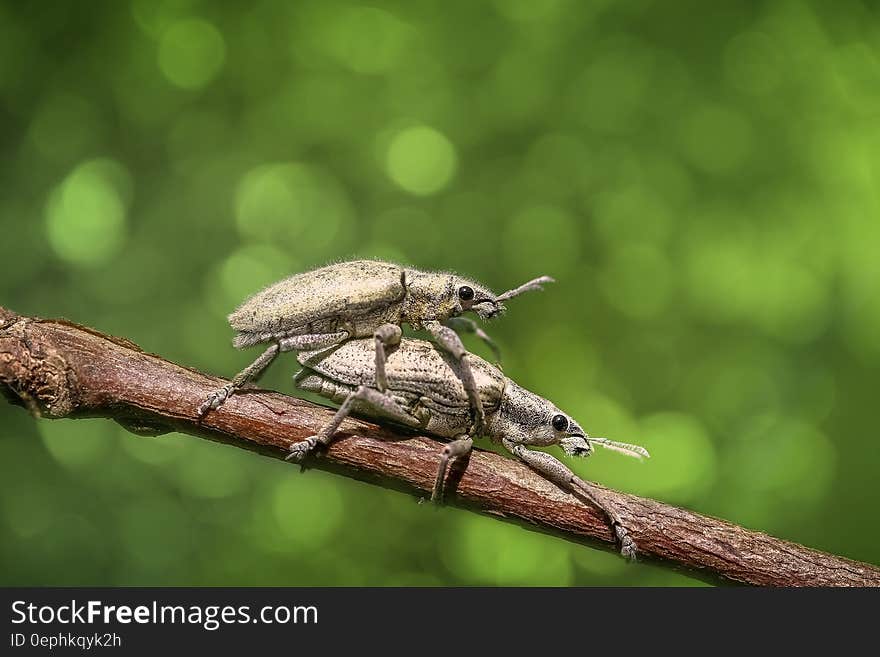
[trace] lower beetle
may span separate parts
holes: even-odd
[[[375,371],[372,340],[350,340],[335,348],[300,353],[298,359],[303,368],[293,378],[299,389],[315,393],[341,404],[334,416],[316,435],[291,445],[288,459],[300,462],[318,446],[328,444],[344,419],[353,412],[369,417],[388,420],[453,440],[442,449],[432,500],[441,502],[446,469],[451,459],[466,455],[471,451],[475,433],[469,410],[469,399],[462,382],[460,362],[428,341],[404,338],[387,354],[386,369],[387,387],[383,392],[374,387]],[[549,453],[527,449],[559,445],[567,455],[587,457],[597,444],[638,458],[650,456],[646,450],[639,446],[589,436],[575,421],[547,400],[521,387],[483,359],[471,356],[471,371],[486,415],[483,432],[542,475],[564,489],[584,495],[608,516],[624,557],[635,558],[635,545],[616,512],[600,499],[601,494]]]

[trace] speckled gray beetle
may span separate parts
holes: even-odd
[[[453,440],[442,449],[432,500],[441,501],[447,467],[450,460],[468,454],[472,448],[474,434],[468,396],[464,388],[460,363],[430,342],[404,338],[387,353],[386,372],[387,387],[384,392],[374,388],[375,372],[372,340],[351,340],[335,348],[301,353],[297,357],[303,368],[293,377],[296,386],[342,404],[335,415],[315,436],[291,444],[289,460],[301,461],[319,445],[328,444],[347,415],[353,412],[373,418],[388,420]],[[570,456],[589,456],[595,444],[639,458],[649,456],[648,451],[639,446],[589,436],[576,422],[550,402],[516,384],[496,367],[475,356],[470,356],[472,374],[486,413],[483,435],[497,442],[543,476],[564,489],[582,494],[606,514],[614,530],[623,555],[634,559],[636,549],[620,518],[598,490],[582,480],[552,455],[527,448],[558,445]]]
[[[232,394],[246,383],[257,378],[280,352],[322,349],[352,338],[372,337],[374,341],[376,388],[386,390],[385,351],[401,340],[401,324],[408,324],[418,330],[427,330],[436,342],[460,363],[459,369],[477,426],[482,426],[485,414],[476,390],[467,352],[454,328],[472,331],[495,348],[486,334],[471,320],[458,316],[470,309],[482,319],[491,319],[504,311],[503,302],[528,290],[535,290],[553,279],[544,275],[498,296],[473,281],[448,272],[427,272],[375,260],[355,260],[330,265],[284,279],[253,295],[227,318],[237,334],[233,342],[236,349],[267,342],[272,343],[253,363],[236,375],[229,384],[210,394],[198,410],[200,416],[220,406]]]

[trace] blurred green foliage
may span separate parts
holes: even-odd
[[[213,3],[190,0],[135,0],[127,3],[0,3],[0,303],[21,313],[65,317],[132,340],[175,361],[229,377],[256,355],[233,351],[225,315],[249,294],[279,277],[346,257],[381,257],[426,268],[452,268],[502,290],[542,273],[559,278],[546,292],[517,299],[504,320],[488,328],[503,348],[505,372],[571,412],[591,433],[647,445],[654,457],[644,465],[607,452],[572,464],[581,475],[864,561],[880,562],[880,455],[874,430],[880,338],[880,14],[860,2],[613,2],[545,1],[344,3],[333,1]],[[136,437],[105,420],[35,421],[20,409],[0,404],[0,548],[3,584],[546,584],[691,584],[692,579],[453,509],[432,510],[407,497],[315,471],[302,476],[288,465],[186,436]],[[295,361],[291,355],[274,364],[263,385],[290,393]]]

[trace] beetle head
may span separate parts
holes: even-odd
[[[498,300],[493,292],[473,281],[453,275],[450,279],[450,290],[449,294],[453,302],[453,317],[468,311],[472,311],[482,319],[491,319],[505,312],[505,306]]]
[[[408,270],[406,276],[406,285],[408,296],[407,319],[418,321],[428,319],[444,320],[458,316],[467,311],[473,311],[482,319],[491,319],[504,311],[504,307],[493,292],[476,282],[451,273],[439,272],[423,272]]]
[[[497,418],[492,427],[493,431],[499,438],[504,437],[523,445],[538,446],[560,445],[567,454],[574,456],[589,456],[593,449],[583,429],[568,415],[547,400],[521,387],[511,380],[507,378],[504,395]]]
[[[507,379],[503,398],[496,418],[490,425],[491,432],[498,438],[507,438],[513,442],[528,446],[544,446],[559,445],[568,456],[589,457],[592,453],[595,444],[636,458],[649,457],[649,452],[640,446],[589,436],[572,417],[562,411],[549,401],[519,386],[511,380]]]
[[[462,311],[471,309],[482,319],[490,319],[499,315],[505,311],[504,301],[528,291],[543,289],[543,284],[555,281],[550,276],[540,276],[504,293],[497,295],[486,289],[462,279],[455,283]],[[473,297],[469,305],[464,304],[465,297],[471,297],[473,291]]]
[[[428,319],[436,319],[441,321],[458,316],[467,311],[472,311],[482,319],[491,319],[500,315],[505,311],[504,301],[530,290],[541,290],[544,283],[554,282],[549,276],[541,276],[518,287],[497,295],[487,288],[471,280],[449,273],[422,272],[408,269],[405,276],[408,295],[408,305],[405,319],[417,321]]]

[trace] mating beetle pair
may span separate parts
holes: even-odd
[[[474,332],[494,348],[487,335],[460,314],[469,310],[488,320],[504,311],[503,301],[553,280],[544,275],[498,296],[472,281],[447,273],[425,272],[379,261],[360,260],[330,265],[280,281],[251,297],[228,317],[237,334],[233,344],[239,348],[266,342],[271,343],[262,355],[224,387],[210,395],[199,409],[200,416],[218,407],[247,381],[256,379],[281,351],[296,350],[303,369],[293,378],[297,386],[342,404],[332,420],[314,436],[292,445],[289,459],[301,461],[317,446],[328,444],[348,413],[355,412],[413,427],[453,440],[442,450],[432,500],[441,501],[447,462],[471,451],[474,436],[484,435],[496,441],[543,476],[566,489],[583,495],[608,515],[624,556],[634,557],[636,548],[616,512],[601,500],[599,493],[549,454],[530,450],[526,447],[560,445],[569,456],[589,456],[593,443],[638,457],[649,455],[642,447],[588,436],[579,425],[548,401],[518,386],[489,363],[467,352],[453,327]],[[401,324],[430,332],[436,344],[402,337]]]
[[[553,280],[544,276],[497,296],[476,283],[449,273],[425,272],[379,261],[357,260],[330,265],[285,279],[252,296],[229,316],[230,325],[238,332],[233,345],[240,348],[266,342],[271,343],[264,353],[223,388],[211,394],[199,409],[200,416],[218,407],[232,394],[250,380],[255,380],[280,352],[316,350],[329,347],[353,338],[373,337],[375,341],[375,384],[381,391],[387,387],[384,364],[386,350],[401,340],[401,325],[405,323],[418,330],[427,330],[439,346],[460,362],[462,381],[474,412],[477,428],[482,427],[485,417],[470,369],[466,351],[458,335],[449,324],[475,333],[494,347],[486,334],[471,321],[459,316],[470,309],[483,319],[493,318],[504,311],[504,301]]]

